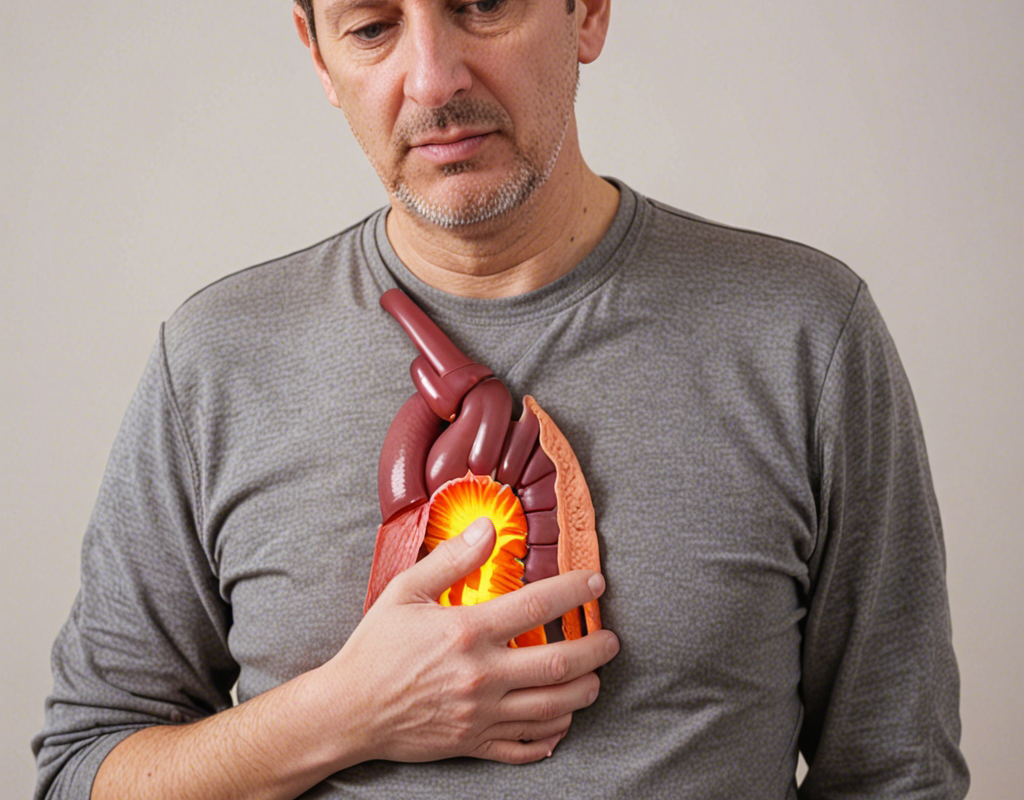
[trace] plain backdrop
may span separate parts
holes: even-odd
[[[1024,785],[1020,754],[1024,713],[1021,500],[1024,201],[1024,46],[1024,16],[1019,0],[905,2],[616,0],[606,52],[582,74],[578,113],[584,154],[595,171],[619,177],[649,196],[707,217],[804,241],[840,258],[867,280],[897,342],[920,408],[945,527],[955,644],[962,673],[963,745],[973,772],[973,798],[1008,798]],[[49,649],[77,590],[80,543],[114,434],[161,322],[194,291],[226,273],[303,247],[344,228],[384,202],[385,196],[338,112],[328,105],[291,25],[289,0],[81,2],[5,5],[3,42],[2,219],[8,259],[2,272],[3,574],[1,769],[7,797],[28,797],[34,774],[27,740],[39,728],[50,683]]]

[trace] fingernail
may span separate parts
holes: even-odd
[[[595,597],[599,596],[603,591],[605,586],[605,582],[603,578],[600,574],[594,574],[588,581],[588,585]]]
[[[480,541],[488,529],[490,523],[487,518],[479,518],[469,525],[465,530],[462,535],[467,544],[472,545]]]

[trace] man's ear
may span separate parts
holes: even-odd
[[[579,28],[579,62],[585,64],[593,62],[600,54],[603,48],[609,25],[611,0],[577,0],[577,16]]]
[[[293,20],[300,39],[310,52],[313,60],[314,66],[329,102],[336,107],[340,107],[340,103],[330,75],[323,60],[318,44],[312,35],[310,27],[303,10],[296,2],[293,6]]]

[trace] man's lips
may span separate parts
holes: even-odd
[[[465,133],[439,134],[420,138],[411,145],[410,151],[427,161],[431,163],[441,165],[466,160],[477,154],[494,132],[487,131],[478,133]]]

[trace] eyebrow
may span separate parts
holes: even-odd
[[[337,30],[337,26],[340,20],[345,14],[357,10],[369,8],[374,9],[383,7],[388,5],[388,0],[335,0],[328,4],[324,11],[325,20],[332,30]]]

